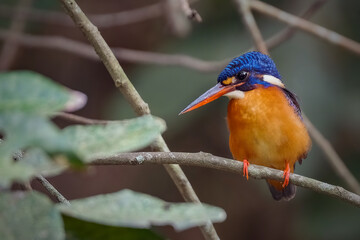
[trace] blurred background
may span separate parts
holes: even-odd
[[[252,180],[247,181],[242,176],[204,168],[182,167],[202,202],[225,208],[228,216],[226,221],[215,225],[220,237],[226,239],[360,239],[360,210],[350,204],[299,187],[296,198],[289,202],[277,202],[273,200],[264,181]],[[202,23],[191,22],[168,1],[122,0],[79,0],[78,3],[85,13],[103,25],[98,28],[109,45],[118,49],[120,55],[130,54],[123,49],[130,49],[169,54],[184,54],[207,61],[219,61],[240,55],[252,46],[251,38],[244,26],[233,1],[209,0],[193,1],[192,7],[198,11],[203,19]],[[313,123],[329,140],[353,174],[360,180],[360,106],[359,55],[298,30],[294,37],[270,51],[287,87],[298,95],[303,110]],[[14,53],[2,64],[2,71],[25,69],[38,72],[68,87],[85,93],[88,97],[88,104],[75,114],[89,118],[106,119],[128,119],[136,116],[114,85],[112,80],[104,66],[97,58],[81,54],[81,48],[75,47],[74,51],[48,46],[55,43],[49,36],[66,38],[87,44],[86,39],[63,12],[58,1],[33,0],[20,16],[25,17],[22,35]],[[204,151],[218,156],[231,157],[228,145],[228,132],[225,119],[228,99],[223,98],[193,112],[181,116],[177,114],[192,101],[216,83],[219,69],[201,71],[179,66],[153,64],[151,56],[148,63],[131,60],[131,56],[119,58],[120,63],[142,97],[149,105],[153,114],[166,120],[168,129],[163,136],[172,151],[193,152]],[[68,199],[72,199],[116,191],[126,188],[156,196],[168,201],[183,201],[175,186],[162,166],[113,166],[91,167],[81,172],[68,172],[48,180]],[[360,43],[360,1],[330,0],[310,19],[314,22]],[[347,188],[346,184],[337,175],[315,142],[308,157],[301,166],[297,166],[296,173]],[[5,55],[4,40],[8,35],[17,12],[16,7],[25,1],[0,0],[0,48]],[[257,21],[265,39],[287,26],[278,21],[254,12]],[[198,228],[177,233],[171,227],[154,228],[160,234],[172,239],[203,239]],[[307,9],[314,1],[264,1],[296,15]],[[100,15],[127,12],[118,22],[101,20]],[[53,119],[61,128],[73,123],[60,119]],[[35,181],[31,184],[37,190],[47,192]],[[68,44],[72,42],[63,41],[60,45]]]

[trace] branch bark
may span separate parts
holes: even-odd
[[[47,179],[40,175],[35,178],[47,189],[47,190],[50,194],[56,198],[59,202],[68,205],[70,205],[70,202],[52,185],[47,180]]]
[[[143,115],[150,114],[150,110],[147,104],[143,100],[128,78],[111,50],[96,27],[92,24],[74,0],[58,0],[62,2],[64,8],[68,14],[73,20],[91,44],[109,72],[116,86],[121,92],[138,115]],[[185,200],[200,203],[200,201],[187,178],[179,165],[174,164],[164,165],[164,166]],[[206,239],[219,239],[215,230],[215,229],[210,221],[204,226],[200,227],[203,234]],[[153,145],[153,148],[158,151],[170,152],[163,138],[160,136]]]
[[[94,165],[131,165],[154,164],[177,164],[191,166],[210,168],[234,173],[243,175],[243,162],[212,155],[208,153],[198,152],[200,153],[193,153],[171,152],[166,153],[162,152],[137,152],[135,153],[122,153],[103,159],[94,160],[91,164]],[[326,183],[313,179],[296,174],[290,174],[290,181],[295,185],[337,198],[341,200],[352,204],[360,208],[360,196],[344,189],[344,188]],[[256,179],[266,179],[283,180],[283,171],[278,170],[262,166],[251,164],[248,169],[249,171],[249,176]]]

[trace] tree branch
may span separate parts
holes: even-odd
[[[243,162],[212,155],[208,153],[198,152],[200,153],[162,152],[137,152],[135,153],[122,153],[103,159],[94,160],[91,164],[94,165],[132,165],[155,164],[177,164],[191,166],[210,168],[234,173],[243,175]],[[331,196],[360,207],[360,196],[346,190],[344,188],[326,183],[313,179],[296,174],[290,174],[290,180],[293,184],[324,194]],[[278,170],[262,166],[251,164],[248,169],[249,171],[249,176],[256,179],[272,179],[282,181],[283,179],[283,171]]]
[[[337,153],[331,145],[330,143],[321,133],[310,121],[304,114],[304,122],[308,129],[311,136],[317,143],[324,153],[333,169],[338,175],[349,187],[353,191],[358,194],[360,194],[360,184],[344,163]]]
[[[70,205],[70,202],[53,186],[42,176],[40,175],[35,178],[46,188],[48,192],[52,195],[60,202],[67,205]]]
[[[356,54],[360,55],[360,44],[357,42],[343,36],[333,31],[331,31],[323,27],[305,20],[274,7],[268,4],[255,0],[249,2],[251,8],[264,14],[274,18],[285,23],[297,28],[310,33],[335,45],[340,46]]]
[[[292,26],[290,26],[282,30],[268,39],[266,41],[266,45],[268,49],[270,49],[274,48],[290,38],[295,34],[297,29]],[[300,17],[304,19],[308,19],[326,3],[329,1],[327,0],[317,0],[311,5],[310,6],[304,13],[300,14]]]
[[[244,23],[252,37],[252,39],[257,50],[265,54],[269,55],[269,53],[263,38],[258,27],[254,18],[250,10],[249,4],[248,0],[238,0],[234,1],[236,2],[238,6],[238,10],[242,17]]]
[[[143,100],[130,81],[123,70],[109,47],[98,30],[89,20],[74,0],[58,0],[62,2],[63,6],[68,14],[79,28],[91,44],[109,72],[116,86],[122,93],[127,100],[138,115],[145,115],[150,114],[150,110],[147,104]],[[164,166],[178,188],[185,200],[200,203],[200,201],[187,178],[178,164],[172,164],[170,165],[164,165]],[[200,227],[205,238],[208,239],[219,239],[211,222],[210,221],[204,226]],[[163,138],[160,136],[152,147],[158,151],[164,151],[168,152],[169,150]]]
[[[346,166],[329,142],[316,128],[309,120],[304,114],[303,116],[304,122],[308,129],[310,134],[317,143],[326,156],[334,170],[342,180],[346,181],[345,182],[354,193],[360,194],[360,184]],[[98,120],[90,119],[67,113],[58,113],[57,116],[68,120],[77,122],[85,124],[104,124],[110,122],[105,120]]]
[[[57,117],[68,120],[69,121],[76,122],[82,124],[106,124],[113,121],[105,120],[100,120],[87,118],[73,114],[69,113],[61,112],[58,113],[54,116]]]
[[[108,28],[130,24],[137,23],[137,22],[144,21],[161,16],[164,8],[164,3],[161,2],[135,9],[113,13],[101,14],[89,14],[88,16],[94,24],[100,28]],[[50,24],[54,24],[62,26],[73,27],[74,25],[70,18],[62,13],[61,12],[37,9],[33,9],[27,13],[30,20]],[[0,5],[0,16],[10,17],[17,11],[12,7],[4,5]],[[22,9],[21,14],[25,13]]]
[[[197,22],[202,22],[202,19],[200,15],[196,10],[191,8],[189,4],[188,0],[179,0],[181,5],[181,7],[186,16],[190,19]]]
[[[133,63],[156,64],[167,66],[181,66],[203,72],[212,72],[221,70],[227,63],[229,59],[218,61],[206,61],[189,56],[180,54],[166,54],[143,51],[121,48],[112,48],[113,51],[117,59],[124,61]],[[93,60],[100,60],[91,46],[82,42],[58,36],[38,36],[26,34],[23,34],[21,39],[18,40],[21,45],[34,48],[47,48],[65,51],[74,54]],[[0,30],[0,39],[5,39],[10,32],[8,31]]]

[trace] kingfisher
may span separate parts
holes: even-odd
[[[227,110],[227,121],[229,132],[229,145],[233,158],[243,162],[243,173],[248,180],[248,164],[254,164],[274,168],[283,171],[283,181],[267,180],[272,197],[276,200],[290,200],[295,197],[296,190],[295,186],[289,182],[290,173],[294,172],[296,162],[303,163],[311,146],[311,140],[302,119],[301,110],[296,95],[287,89],[284,84],[274,62],[269,56],[254,50],[232,60],[218,76],[217,84],[202,95],[185,108],[180,114],[186,113],[217,99],[223,95],[230,99]]]

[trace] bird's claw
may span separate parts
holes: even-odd
[[[249,164],[248,160],[244,159],[243,162],[243,176],[246,176],[247,181],[249,177],[248,176],[248,168]]]
[[[290,170],[289,163],[286,163],[286,167],[283,174],[284,178],[284,182],[283,182],[282,186],[284,189],[287,185],[288,187],[290,175]]]

